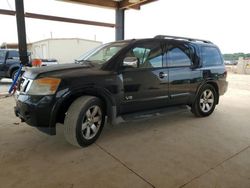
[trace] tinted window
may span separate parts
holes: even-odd
[[[147,43],[149,44],[145,44],[137,45],[128,52],[125,57],[136,57],[138,60],[138,67],[141,68],[153,68],[162,67],[163,59],[162,50],[160,44],[156,43]]]
[[[6,51],[2,50],[0,50],[0,60],[4,60],[6,55]]]
[[[193,63],[192,62],[189,56],[189,52],[187,48],[187,50],[179,48],[180,47],[173,47],[168,50],[166,55],[167,61],[168,66],[172,67],[175,66],[189,66]]]
[[[19,59],[19,52],[17,51],[9,51],[8,55],[8,59]]]
[[[207,66],[211,66],[218,65],[222,64],[222,61],[221,56],[217,48],[211,47],[203,47],[202,49],[202,53],[203,65]]]

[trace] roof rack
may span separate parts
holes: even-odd
[[[198,41],[206,43],[211,43],[212,45],[212,42],[207,40],[199,39],[190,38],[186,37],[173,36],[165,35],[158,35],[153,38],[160,39],[167,39],[165,38],[170,39],[185,40],[192,41],[193,42]]]

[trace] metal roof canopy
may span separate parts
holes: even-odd
[[[24,15],[27,18],[38,19],[54,21],[65,22],[78,24],[91,25],[95,26],[110,27],[112,28],[115,27],[115,24],[111,23],[100,22],[85,20],[70,18],[55,16],[40,14],[25,12]],[[1,9],[0,10],[0,14],[12,16],[16,16],[16,11]]]
[[[97,6],[106,8],[119,9],[130,9],[128,8],[135,9],[140,9],[140,6],[143,5],[147,4],[151,2],[158,1],[156,0],[56,0],[59,1],[75,3],[78,3],[93,6]]]
[[[158,0],[57,0],[60,1],[65,2],[78,3],[87,5],[92,6],[96,6],[115,9],[116,13],[115,30],[116,28],[116,40],[123,40],[124,38],[124,13],[126,9],[137,9],[139,10],[142,5],[156,1]],[[19,49],[20,59],[21,63],[24,65],[28,63],[27,48],[26,37],[25,20],[25,16],[27,17],[41,19],[45,19],[57,21],[63,21],[68,20],[66,22],[78,23],[78,21],[84,24],[82,20],[71,19],[52,16],[33,14],[35,13],[24,13],[24,7],[23,0],[15,0],[16,9],[15,13],[16,13],[17,28],[18,38]],[[4,13],[8,15],[14,15],[13,11],[10,11],[2,10],[2,13]],[[90,21],[86,23],[84,20],[85,24],[89,24],[92,25]],[[94,23],[96,22],[91,22]],[[104,26],[106,25],[101,25]]]

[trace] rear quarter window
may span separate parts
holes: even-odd
[[[203,66],[214,66],[223,64],[222,58],[220,53],[218,49],[214,47],[202,47],[202,52],[201,57],[202,55],[202,60]]]

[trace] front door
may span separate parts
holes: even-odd
[[[166,106],[168,102],[168,79],[167,72],[166,63],[163,57],[163,45],[158,41],[156,42],[147,42],[135,44],[127,53],[124,58],[125,60],[127,57],[137,59],[137,62],[135,66],[124,66],[124,70],[122,72],[124,95],[121,106],[121,113],[126,113],[144,110],[156,108],[157,107]]]

